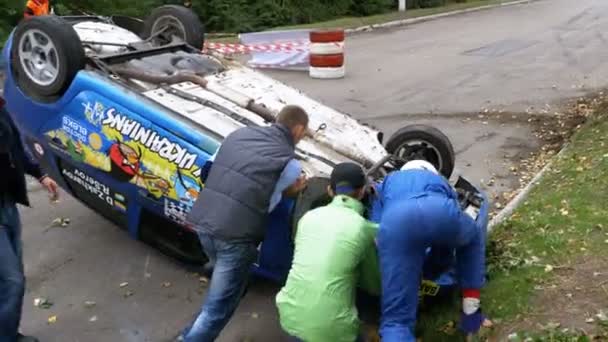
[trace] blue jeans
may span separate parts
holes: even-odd
[[[246,288],[251,267],[257,256],[257,245],[253,243],[239,243],[221,240],[204,233],[199,233],[200,242],[211,263],[215,264],[212,275],[206,299],[198,316],[188,329],[184,333],[184,342],[210,342],[214,341],[228,322],[236,309],[243,295]]]
[[[23,266],[21,235],[21,226],[18,211],[15,204],[12,200],[0,198],[0,342],[14,342],[16,339],[20,322],[25,288],[25,280]]]

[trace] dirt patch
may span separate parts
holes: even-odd
[[[518,194],[522,187],[526,186],[532,179],[564,145],[581,125],[585,123],[588,117],[595,111],[602,110],[602,106],[608,107],[604,92],[597,92],[588,96],[564,101],[556,111],[539,114],[496,112],[491,111],[477,114],[476,120],[486,120],[506,124],[515,122],[526,123],[532,127],[534,137],[540,142],[540,149],[530,149],[529,142],[518,139],[508,139],[503,149],[510,148],[519,152],[511,155],[507,155],[503,157],[511,162],[510,173],[505,175],[497,175],[495,179],[516,180],[518,185],[515,190],[495,194],[492,198],[495,204],[490,216],[492,217],[496,214],[513,198]],[[462,118],[463,122],[472,120],[471,116]],[[489,182],[494,183],[493,178]]]
[[[537,292],[531,304],[531,312],[525,314],[514,321],[498,328],[492,341],[503,341],[508,340],[508,336],[517,332],[541,332],[550,329],[558,330],[568,329],[572,332],[580,332],[586,335],[594,335],[606,332],[602,329],[608,314],[608,257],[588,256],[570,265],[563,266],[555,271],[557,275],[548,283],[535,286]]]

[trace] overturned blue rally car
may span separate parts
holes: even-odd
[[[27,144],[52,177],[71,195],[127,230],[132,237],[141,239],[184,261],[202,264],[206,260],[196,235],[185,219],[202,187],[201,168],[226,136],[240,127],[270,124],[279,110],[286,104],[298,104],[310,114],[310,124],[313,134],[298,145],[297,154],[310,180],[308,188],[295,200],[284,199],[272,213],[266,240],[260,246],[259,259],[253,270],[256,274],[281,282],[285,279],[291,264],[293,249],[292,239],[297,221],[306,211],[326,203],[325,186],[333,166],[344,161],[355,161],[364,166],[373,180],[380,183],[387,173],[411,159],[424,159],[434,164],[444,176],[450,177],[454,167],[454,151],[447,137],[432,127],[417,125],[400,128],[383,146],[383,134],[307,97],[299,91],[222,56],[201,52],[204,36],[203,27],[195,13],[181,6],[164,6],[153,10],[145,21],[122,17],[79,16],[75,17],[44,16],[22,21],[10,35],[3,52],[7,64],[4,94],[7,108],[22,131]],[[487,223],[487,203],[480,192],[460,177],[455,185],[461,197],[461,204],[485,230]],[[435,295],[456,285],[450,261],[425,269],[424,295]],[[369,205],[373,207],[373,196],[369,195]]]

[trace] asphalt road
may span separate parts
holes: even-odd
[[[512,188],[516,185],[508,171],[509,166],[539,147],[525,118],[499,121],[477,116],[481,108],[522,112],[532,106],[538,109],[550,103],[552,112],[558,99],[580,95],[588,89],[604,86],[608,67],[602,64],[608,54],[603,33],[608,31],[608,3],[602,0],[545,0],[530,4],[467,14],[388,31],[384,30],[348,38],[348,77],[344,80],[315,82],[302,73],[271,72],[274,76],[305,91],[315,98],[376,126],[389,134],[404,124],[422,122],[432,124],[447,132],[458,151],[458,170],[476,182],[496,176],[498,185],[492,192]],[[200,306],[204,291],[198,278],[182,266],[148,246],[130,239],[126,233],[65,195],[59,204],[50,205],[44,192],[33,186],[33,209],[22,209],[28,286],[24,308],[23,331],[40,337],[42,341],[124,342],[167,341],[189,322]],[[244,341],[283,341],[285,337],[279,328],[273,303],[273,295],[277,289],[272,284],[256,281],[221,338],[221,342]],[[69,217],[72,223],[66,228],[48,228],[55,217]],[[55,304],[49,309],[34,308],[33,300],[38,297],[47,297]],[[87,309],[85,301],[96,301],[96,306]],[[50,316],[56,316],[56,323],[47,323]],[[431,111],[442,115],[428,115]]]
[[[560,99],[584,94],[587,90],[605,86],[608,75],[608,51],[605,47],[608,40],[608,2],[601,0],[541,0],[522,5],[512,6],[450,17],[391,30],[380,30],[348,38],[346,45],[347,81],[328,81],[323,83],[294,73],[277,76],[329,104],[333,104],[361,119],[373,120],[400,117],[404,114],[425,113],[464,113],[477,112],[483,108],[520,112],[528,110],[538,111]]]

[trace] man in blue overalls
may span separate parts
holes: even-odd
[[[479,331],[485,320],[480,308],[480,290],[485,280],[485,227],[481,227],[469,216],[460,209],[457,194],[445,178],[440,175],[432,164],[421,160],[415,160],[405,164],[401,170],[389,174],[378,188],[379,200],[382,204],[379,233],[377,238],[382,282],[382,312],[380,332],[383,342],[404,342],[415,341],[414,331],[418,304],[418,294],[426,252],[429,247],[442,250],[456,250],[456,269],[463,296],[460,328],[466,334],[474,334]]]

